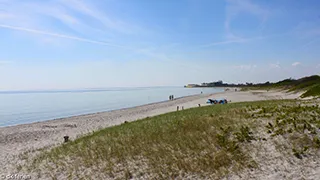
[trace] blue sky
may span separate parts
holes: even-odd
[[[313,74],[320,74],[320,1],[316,0],[176,0],[68,0],[0,0],[0,90],[51,89],[95,88],[104,87],[147,86],[168,86],[222,80],[229,82],[250,82],[275,81],[291,77],[295,78]]]

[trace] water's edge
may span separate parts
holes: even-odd
[[[22,126],[24,127],[30,125],[30,126],[38,124],[42,124],[47,122],[58,121],[70,118],[80,118],[86,116],[95,115],[110,112],[119,112],[128,110],[132,110],[149,106],[162,104],[163,103],[167,103],[171,101],[169,100],[163,100],[165,101],[161,101],[149,103],[144,104],[130,107],[127,107],[109,110],[103,111],[99,111],[90,113],[86,113],[74,115],[60,117],[56,118],[48,119],[37,121],[25,123],[0,126],[0,128],[13,127],[13,126],[16,127]],[[216,93],[197,94],[193,95],[183,96],[175,98],[172,102],[182,99],[195,97],[199,97],[199,98],[212,95],[222,93],[220,92],[214,92]]]

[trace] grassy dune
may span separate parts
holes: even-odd
[[[276,83],[260,84],[254,85],[250,87],[246,87],[242,88],[242,90],[257,89],[279,89],[286,90],[290,92],[304,92],[301,96],[302,98],[314,96],[312,97],[320,97],[320,76],[316,75],[312,75],[314,76],[310,76],[298,79],[287,79],[280,81]]]
[[[261,161],[256,157],[252,157],[250,152],[256,145],[268,142],[277,147],[280,153],[290,154],[291,158],[303,159],[305,155],[315,156],[320,147],[319,133],[320,125],[320,107],[313,101],[292,101],[282,100],[280,101],[266,101],[210,106],[190,109],[157,116],[104,129],[54,148],[40,151],[37,155],[32,157],[27,154],[20,155],[24,162],[16,167],[21,171],[35,174],[40,178],[46,177],[54,179],[69,178],[85,179],[90,178],[111,179],[150,178],[164,179],[173,178],[218,178],[227,177],[232,174],[238,174],[247,169],[259,169]],[[280,142],[277,137],[281,137],[285,142]]]

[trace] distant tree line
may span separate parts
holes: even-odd
[[[275,82],[270,82],[268,81],[264,83],[248,83],[250,82],[236,84],[234,83],[230,83],[232,84],[225,83],[221,80],[214,82],[205,83],[197,84],[192,84],[192,87],[280,87],[291,86],[295,86],[302,83],[308,83],[306,84],[315,83],[319,83],[320,79],[320,78],[318,75],[314,75],[312,76],[304,77],[299,79],[295,79],[291,78],[285,79],[281,81]],[[184,87],[190,87],[190,85],[188,85]]]
[[[191,87],[189,86],[196,87],[240,87],[251,86],[256,85],[252,83],[248,83],[248,82],[244,84],[238,84],[230,83],[232,84],[225,83],[221,80],[218,80],[220,81],[205,83],[203,83],[199,85],[200,84],[195,84],[184,86],[187,87]],[[270,84],[268,81],[267,84]]]

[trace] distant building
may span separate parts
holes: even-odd
[[[199,85],[195,84],[189,84],[185,87],[190,88],[197,87]]]

